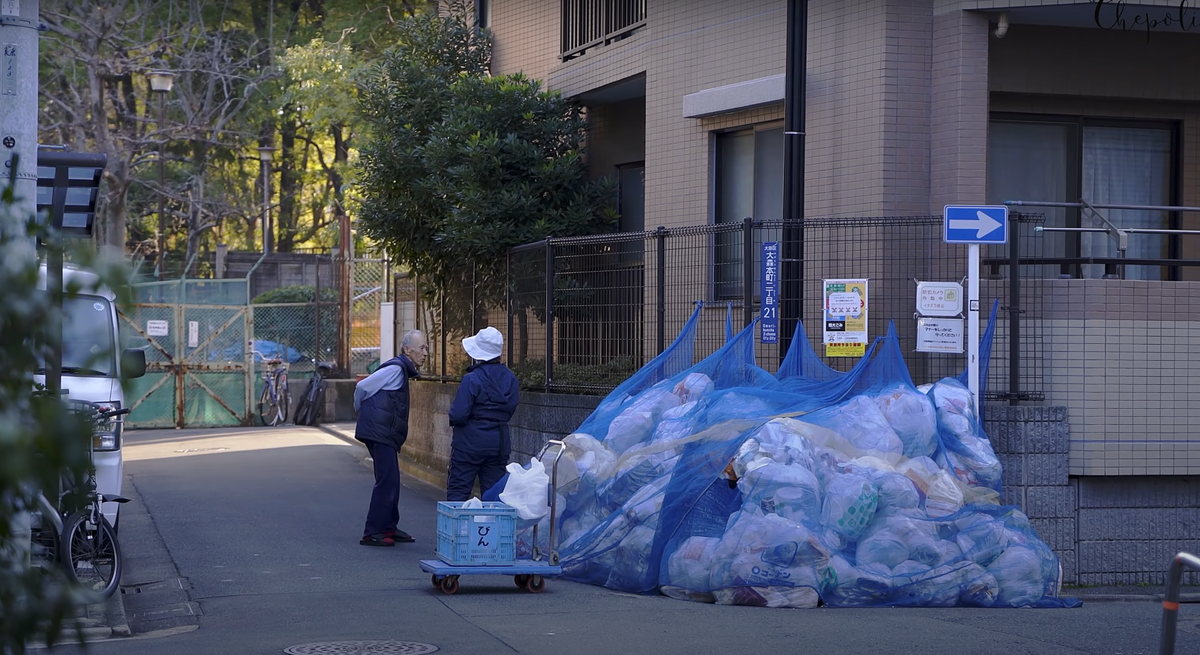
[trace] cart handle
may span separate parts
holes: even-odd
[[[559,556],[556,549],[556,544],[557,482],[558,464],[566,449],[565,441],[560,440],[549,440],[538,455],[538,460],[542,459],[551,447],[558,446],[551,468],[551,479],[547,489],[550,512],[549,561],[551,565],[557,566],[559,562]],[[539,544],[537,525],[534,525],[534,535],[533,558],[536,562],[541,556]]]

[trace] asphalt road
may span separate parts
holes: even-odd
[[[1161,606],[1152,602],[1090,602],[1071,610],[906,609],[836,610],[788,610],[716,606],[628,594],[551,579],[543,594],[518,591],[507,576],[462,577],[460,591],[451,597],[433,589],[417,561],[433,557],[438,490],[414,481],[402,492],[401,527],[415,536],[418,543],[371,549],[358,544],[372,478],[364,450],[316,429],[288,428],[133,432],[126,438],[126,495],[136,497],[123,516],[120,536],[129,556],[125,599],[135,636],[93,643],[89,654],[279,654],[290,646],[329,641],[392,640],[436,645],[441,653],[607,654],[612,653],[891,653],[970,653],[974,655],[1028,653],[1157,653]],[[1182,606],[1177,653],[1200,653],[1200,605]]]

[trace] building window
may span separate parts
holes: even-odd
[[[714,162],[714,219],[716,223],[739,223],[748,217],[758,220],[775,221],[783,219],[783,127],[775,124],[715,134]],[[741,230],[717,233],[716,238],[716,298],[740,298],[744,296],[744,257],[743,234]],[[760,243],[754,246],[755,260],[752,267],[754,272],[753,289],[758,289]]]
[[[566,60],[582,55],[589,49],[623,39],[647,23],[647,0],[562,0],[562,31],[561,58]]]
[[[491,25],[490,17],[491,0],[475,0],[475,11],[476,27],[479,29],[489,29]]]
[[[988,197],[991,204],[1012,200],[1071,202],[1087,201],[1092,204],[1162,206],[1176,205],[1176,125],[1169,123],[1124,122],[1050,117],[1018,117],[994,116],[989,127],[988,164]],[[1059,258],[1118,257],[1117,245],[1106,233],[1046,232],[1043,256]],[[1167,229],[1178,227],[1178,215],[1164,210],[1097,210],[1117,227]],[[1177,257],[1177,237],[1152,234],[1130,234],[1126,254],[1127,258],[1164,259]],[[1026,211],[1045,213],[1047,227],[1096,227],[1085,214],[1074,208],[1028,207]],[[1125,268],[1126,279],[1169,279],[1173,274],[1171,267],[1130,265]],[[1106,267],[1098,264],[1062,264],[1057,270],[1060,276],[1095,278],[1105,276]]]

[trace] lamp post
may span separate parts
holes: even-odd
[[[158,224],[156,238],[156,280],[163,280],[165,261],[165,233],[166,229],[165,210],[165,165],[163,147],[164,141],[160,133],[158,144]],[[165,96],[173,88],[173,73],[166,71],[151,71],[148,75],[151,89],[159,98],[158,128],[161,133],[165,119]]]
[[[270,224],[270,191],[269,182],[270,164],[275,148],[268,146],[257,147],[262,168],[263,212],[262,228],[263,232],[263,254],[269,253],[273,248],[273,231]]]

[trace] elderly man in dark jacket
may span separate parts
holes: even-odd
[[[447,484],[447,501],[464,501],[470,499],[475,481],[479,478],[481,493],[486,492],[504,476],[510,453],[510,440],[508,424],[518,404],[519,386],[517,378],[499,359],[503,350],[503,336],[497,329],[489,327],[463,340],[463,348],[474,361],[463,378],[449,412],[449,422],[453,429],[452,452]]]
[[[361,544],[372,546],[394,546],[396,542],[414,542],[414,537],[398,529],[399,514],[398,509],[400,486],[398,453],[407,438],[410,400],[410,379],[420,376],[418,370],[429,354],[423,333],[413,330],[403,336],[400,355],[385,362],[373,373],[355,386],[354,403],[358,416],[354,438],[365,443],[373,461],[375,480]]]

